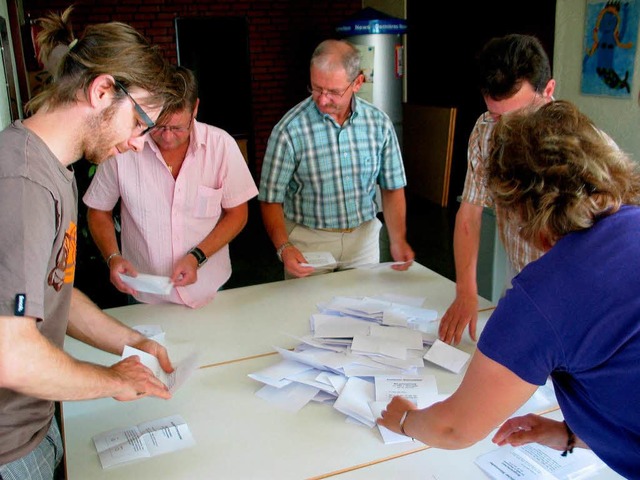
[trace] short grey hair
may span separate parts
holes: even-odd
[[[310,65],[323,70],[333,70],[339,67],[344,68],[350,81],[353,81],[361,72],[361,55],[358,49],[352,44],[345,40],[334,40],[330,39],[322,42],[317,46],[312,55]],[[331,56],[338,55],[338,62]]]

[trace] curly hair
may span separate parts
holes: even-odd
[[[491,152],[487,164],[487,185],[498,209],[520,225],[520,236],[535,244],[543,233],[551,245],[568,233],[589,228],[601,217],[614,213],[624,204],[640,204],[640,172],[637,165],[572,104],[566,101],[553,101],[536,110],[521,111],[503,116],[493,131]]]

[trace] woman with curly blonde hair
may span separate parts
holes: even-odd
[[[487,185],[498,207],[520,226],[521,235],[547,252],[542,257],[526,266],[515,278],[481,334],[478,346],[461,386],[446,400],[422,411],[400,396],[393,399],[378,422],[433,446],[451,449],[463,448],[478,441],[502,424],[492,441],[500,445],[537,442],[570,454],[574,447],[590,448],[611,468],[627,478],[640,478],[637,466],[640,447],[640,365],[640,206],[640,176],[637,166],[569,102],[555,101],[532,111],[505,115],[495,127],[487,170]],[[550,376],[565,420],[560,422],[532,414],[507,420]]]

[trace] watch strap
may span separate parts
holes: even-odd
[[[198,268],[202,266],[208,259],[207,257],[201,249],[197,247],[193,247],[188,253],[192,255],[196,258],[198,266]]]

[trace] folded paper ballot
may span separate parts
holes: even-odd
[[[306,260],[306,263],[301,263],[301,266],[312,267],[316,268],[329,267],[337,267],[337,262],[333,256],[330,252],[302,252],[302,253]]]
[[[605,464],[590,450],[575,447],[572,454],[563,457],[560,451],[535,443],[531,443],[520,447],[504,446],[478,457],[475,462],[492,480],[507,480],[515,478],[526,480],[572,480],[591,477],[600,470],[605,468]]]
[[[460,373],[470,357],[470,354],[449,345],[439,340],[436,340],[427,352],[423,358],[427,360],[455,373]]]
[[[334,408],[344,414],[354,418],[360,422],[370,427],[375,426],[375,418],[369,406],[371,402],[375,401],[375,387],[373,383],[357,377],[351,377],[346,383],[341,393],[334,403]]]
[[[184,419],[179,415],[174,415],[134,426],[114,429],[94,436],[93,440],[103,469],[124,463],[180,450],[196,444]]]
[[[168,295],[173,287],[169,277],[159,276],[141,273],[140,273],[135,277],[128,276],[123,274],[119,274],[120,279],[126,284],[136,290],[136,291],[150,293],[164,295]]]

